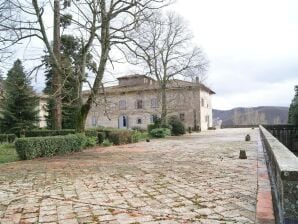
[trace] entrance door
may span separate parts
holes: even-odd
[[[119,123],[118,121],[119,125],[119,128],[128,128],[128,120],[127,116],[123,115],[122,114],[119,118]]]

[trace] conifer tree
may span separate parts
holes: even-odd
[[[296,85],[295,88],[295,94],[293,99],[290,105],[288,117],[288,122],[289,124],[298,125],[298,85]]]
[[[79,108],[79,93],[81,88],[80,83],[78,72],[78,60],[80,60],[80,51],[79,40],[70,35],[61,35],[61,63],[63,67],[64,73],[62,77],[63,83],[61,94],[62,94],[62,128],[67,129],[74,129],[76,126],[76,119]],[[44,58],[44,62],[46,67],[46,86],[44,90],[45,94],[50,95],[47,104],[47,109],[48,115],[46,118],[48,128],[53,129],[54,127],[54,115],[53,111],[54,107],[54,100],[53,96],[54,94],[52,86],[53,78],[53,70],[52,63],[49,62],[50,58],[47,54]]]
[[[4,89],[5,93],[1,108],[1,112],[0,123],[2,131],[9,133],[14,133],[18,136],[22,135],[25,131],[36,127],[39,119],[38,116],[38,98],[34,93],[30,84],[30,78],[26,75],[21,61],[19,59],[14,62],[13,67],[8,71],[6,79],[4,83]]]

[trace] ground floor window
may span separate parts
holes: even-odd
[[[184,113],[180,113],[179,116],[179,117],[181,121],[185,121],[185,114]]]
[[[142,119],[140,118],[137,119],[137,124],[142,124]]]

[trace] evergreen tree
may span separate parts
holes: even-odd
[[[30,85],[30,79],[25,75],[24,69],[20,60],[17,60],[7,74],[7,77],[4,83],[4,88],[5,92],[4,97],[1,108],[2,109],[1,113],[0,124],[2,131],[9,133],[14,133],[19,136],[23,134],[27,130],[35,128],[38,121],[38,98],[35,96],[31,86]]]
[[[63,82],[62,93],[62,128],[67,129],[74,129],[76,126],[76,120],[77,114],[79,110],[79,99],[80,83],[78,79],[79,75],[78,60],[80,60],[80,50],[79,41],[70,35],[62,35],[61,38],[62,45],[61,48],[61,61],[63,66],[64,72],[62,78]],[[46,117],[47,123],[47,127],[51,129],[55,126],[53,124],[54,118],[53,114],[54,102],[54,92],[52,91],[52,87],[53,69],[48,56],[44,56],[44,61],[46,68],[46,86],[44,90],[44,93],[49,95],[49,99],[47,104],[47,108],[48,116]]]
[[[290,105],[288,118],[288,122],[289,124],[298,125],[298,85],[296,86],[295,87],[295,94],[293,99]]]

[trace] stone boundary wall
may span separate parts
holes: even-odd
[[[279,223],[291,224],[292,223],[298,223],[298,158],[287,148],[281,143],[268,131],[262,126],[260,126],[260,132],[263,144],[266,150],[266,160],[271,180],[271,184],[273,189],[273,197],[276,217]]]

